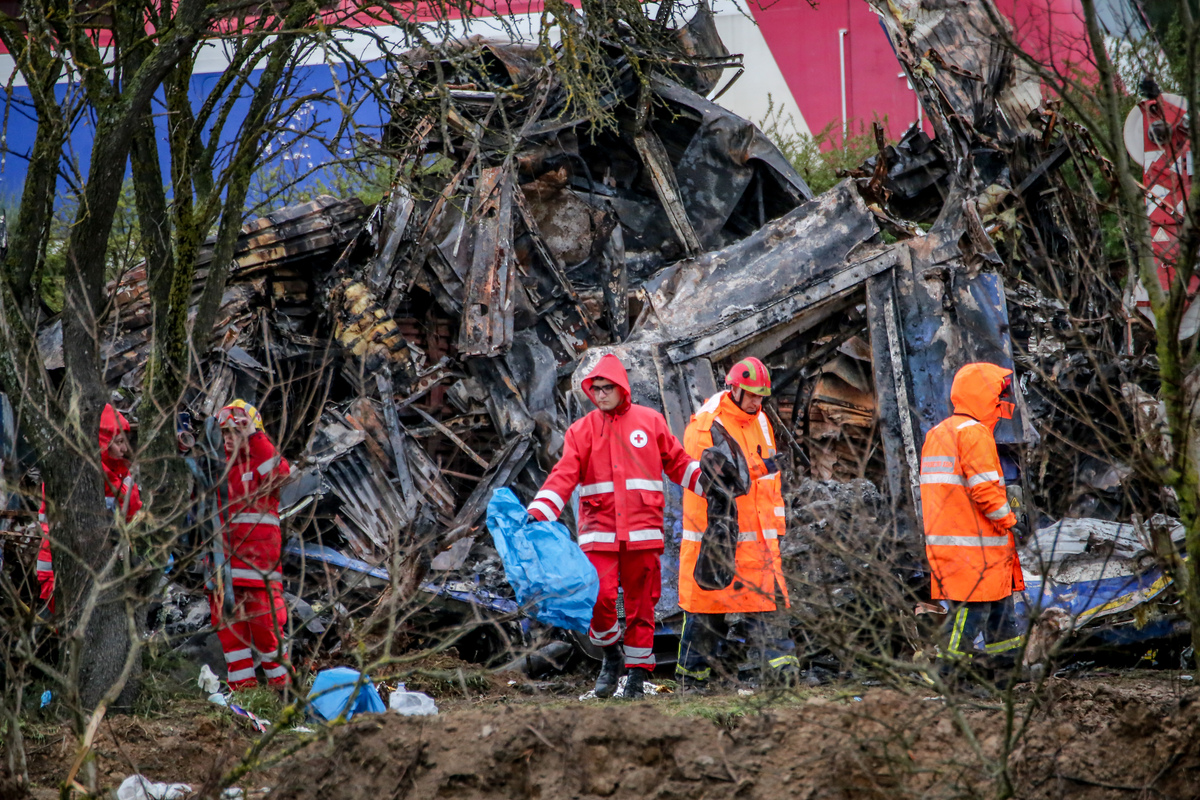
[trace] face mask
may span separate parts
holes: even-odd
[[[1007,378],[1000,395],[999,402],[999,415],[1001,419],[1012,419],[1015,408],[1015,404],[1012,400],[1012,383],[1011,378]]]

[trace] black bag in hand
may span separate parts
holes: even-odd
[[[705,495],[707,502],[707,527],[702,538],[693,576],[699,587],[708,591],[724,589],[733,581],[739,532],[736,498],[745,495],[749,489],[749,467],[740,447],[719,422],[714,421],[711,428],[713,445],[701,454],[700,467],[707,484]]]

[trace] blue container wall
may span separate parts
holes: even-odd
[[[324,166],[336,159],[354,155],[356,134],[380,140],[386,112],[362,83],[362,78],[350,83],[347,66],[319,64],[298,68],[287,95],[294,98],[322,94],[327,97],[304,102],[276,127],[276,132],[267,146],[263,171],[279,168],[284,174],[305,175],[298,186],[306,189],[320,182],[327,184],[344,167]],[[4,146],[0,152],[0,201],[11,211],[22,195],[38,124],[28,88],[14,86],[3,121]],[[86,178],[95,132],[95,117],[85,115],[72,129],[55,192],[60,201],[69,198],[77,182],[72,173],[77,172]],[[249,111],[253,84],[240,93],[222,129],[218,168],[225,166],[232,155],[241,124]],[[160,92],[153,105],[164,178],[170,175],[165,106]],[[192,108],[199,109],[220,78],[219,73],[197,73],[191,81]],[[353,124],[344,124],[342,108],[334,100],[340,91],[346,106],[353,109]],[[62,83],[55,89],[60,102],[79,91],[78,87]],[[367,65],[375,79],[382,78],[386,66],[382,60]],[[309,130],[313,135],[300,136]],[[307,175],[315,167],[318,172]]]

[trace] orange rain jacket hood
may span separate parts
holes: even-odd
[[[1001,402],[1000,397],[1012,375],[1012,370],[989,363],[970,363],[961,368],[955,376],[951,390],[951,400],[956,414],[968,416],[986,425],[993,431],[1000,418],[1012,418],[1011,404]]]

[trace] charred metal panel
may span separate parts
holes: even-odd
[[[927,431],[951,414],[950,392],[954,376],[963,365],[977,361],[986,361],[1013,369],[1006,302],[1000,277],[996,274],[971,272],[958,259],[936,261],[940,235],[931,231],[924,241],[914,240],[910,270],[896,270],[897,307],[908,353],[908,368],[913,390],[914,410],[922,441]],[[1013,420],[1002,420],[995,429],[996,441],[1002,443],[1026,442],[1019,406]],[[962,230],[956,226],[943,236],[956,242]]]
[[[674,168],[675,175],[685,208],[701,244],[706,250],[724,245],[723,230],[755,176],[774,181],[789,197],[790,205],[794,206],[813,198],[811,190],[775,145],[752,123],[666,79],[656,78],[653,82],[655,94],[670,105],[678,107],[699,120],[699,126],[686,145]],[[672,118],[668,116],[659,126],[665,129],[659,134],[665,138]],[[766,219],[755,219],[756,226],[764,223]]]
[[[401,242],[405,237],[415,204],[409,190],[400,184],[393,188],[387,201],[378,205],[367,226],[377,228],[377,236],[380,246],[371,266],[367,282],[374,292],[380,293],[388,288],[394,264]]]
[[[876,410],[880,434],[883,441],[890,496],[898,502],[905,497],[911,498],[915,509],[920,507],[919,482],[919,456],[924,434],[916,420],[912,383],[908,366],[908,346],[900,321],[896,273],[909,270],[907,246],[897,245],[893,248],[901,254],[901,262],[894,270],[872,277],[867,286],[868,314],[876,396]]]
[[[645,285],[652,312],[643,318],[634,340],[671,342],[671,359],[678,363],[700,356],[715,355],[746,344],[759,334],[788,320],[807,307],[862,283],[873,269],[887,269],[886,263],[870,261],[865,266],[846,263],[853,249],[873,238],[879,232],[873,216],[862,202],[852,182],[847,181],[731,246],[670,267]]]
[[[504,167],[484,169],[480,178],[476,198],[476,209],[472,217],[476,234],[471,268],[466,281],[458,348],[462,355],[494,355],[504,351],[511,345],[513,330],[513,302],[514,264],[512,241],[512,181]]]
[[[1040,84],[1035,74],[1017,59],[1003,39],[1014,35],[1011,27],[1005,23],[1005,31],[998,30],[983,3],[957,2],[928,2],[924,0],[870,0],[912,85],[917,91],[942,145],[953,148],[960,159],[967,156],[971,142],[978,133],[1005,140],[1030,131],[1029,115],[1041,105]]]

